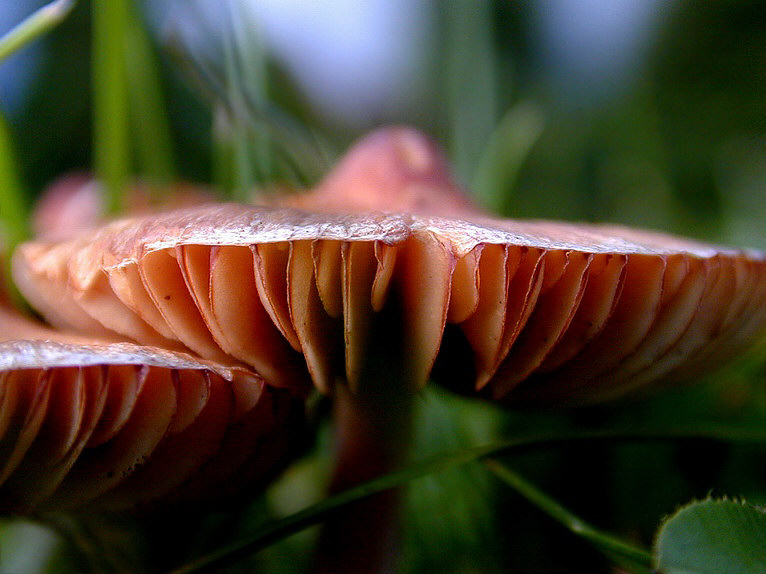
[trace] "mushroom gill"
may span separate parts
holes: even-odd
[[[54,325],[84,332],[114,333],[144,343],[189,350],[207,359],[251,366],[271,384],[305,393],[309,376],[320,390],[331,393],[336,379],[346,379],[352,391],[363,383],[362,371],[372,345],[378,351],[394,338],[389,359],[406,365],[417,388],[432,374],[452,387],[507,402],[582,403],[609,398],[665,378],[682,378],[727,359],[763,333],[766,322],[766,257],[763,253],[718,247],[659,233],[614,226],[502,219],[489,216],[471,205],[451,180],[444,159],[422,135],[403,127],[379,131],[361,141],[317,189],[260,206],[225,204],[203,206],[118,221],[89,236],[62,242],[37,241],[20,246],[14,258],[14,276],[23,294]]]
[[[184,502],[207,503],[219,502],[267,482],[287,463],[296,435],[294,424],[301,416],[293,398],[265,384],[262,378],[248,370],[220,365],[163,349],[58,333],[19,315],[4,305],[0,306],[0,513],[25,514],[74,509],[126,510],[173,506]]]

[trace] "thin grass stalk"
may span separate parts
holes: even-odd
[[[214,59],[192,46],[187,46],[180,34],[171,38],[170,47],[178,64],[198,88],[213,104],[216,110],[222,108],[226,114],[217,111],[214,125],[215,173],[223,176],[221,180],[227,182],[232,178],[226,175],[233,149],[230,123],[241,127],[251,140],[255,138],[268,143],[269,169],[267,181],[277,180],[299,187],[305,187],[316,182],[328,169],[336,154],[326,141],[269,101],[268,59],[263,37],[257,27],[258,23],[252,21],[253,15],[231,5],[232,18],[237,20],[231,24],[232,33],[220,37],[220,58]],[[202,28],[207,36],[218,39],[218,33],[197,13]],[[227,156],[222,158],[217,155],[219,149]],[[194,11],[196,4],[192,3],[188,9]],[[230,89],[236,83],[238,90]]]
[[[13,149],[11,133],[9,127],[2,114],[0,114],[0,215],[3,227],[3,246],[7,255],[20,242],[27,238],[29,233],[28,226],[28,211],[20,178],[17,169],[15,154]]]
[[[135,6],[130,6],[127,12],[127,47],[126,52],[127,64],[126,71],[130,79],[127,83],[136,154],[139,171],[151,184],[150,189],[155,190],[156,186],[166,186],[175,180],[176,174],[171,129],[166,110],[165,99],[161,85],[159,65],[150,40]]]
[[[594,527],[573,513],[554,499],[505,465],[496,459],[491,458],[484,461],[486,467],[505,484],[509,486],[531,503],[573,533],[588,541],[605,553],[646,570],[650,569],[652,565],[652,557],[649,551],[631,544],[609,533]]]
[[[236,148],[234,144],[232,134],[234,122],[228,108],[218,99],[213,105],[212,112],[212,178],[214,186],[220,193],[223,198],[229,200],[233,198],[237,182],[235,178],[236,170]]]
[[[243,126],[249,133],[269,134],[274,173],[278,173],[280,180],[295,187],[307,187],[317,182],[328,169],[336,155],[330,144],[316,133],[304,127],[288,114],[267,102],[255,102],[246,92],[239,92],[244,96],[236,101],[232,100],[226,73],[220,71],[217,63],[210,62],[200,55],[188,50],[181,43],[172,47],[179,65],[203,94],[212,101],[215,110],[214,127],[214,163],[217,180],[226,183],[232,179],[227,173],[231,168],[232,137],[227,131],[232,123]]]
[[[92,80],[93,102],[94,156],[95,175],[105,188],[108,212],[119,213],[123,206],[123,197],[130,170],[129,111],[127,76],[127,40],[129,24],[129,0],[99,0],[92,2]]]
[[[4,116],[0,113],[0,220],[3,226],[3,248],[7,256],[18,243],[29,237],[28,212],[23,189],[17,168],[10,130]],[[64,21],[76,4],[76,0],[56,0],[39,9],[0,38],[0,62],[41,36],[49,32]],[[5,282],[11,286],[10,281]]]
[[[64,21],[76,4],[76,0],[57,0],[39,9],[0,38],[0,63],[17,51],[41,36],[47,33]]]
[[[497,122],[497,102],[498,90],[492,32],[493,3],[486,0],[450,0],[443,3],[446,42],[444,47],[447,113],[451,146],[451,161],[459,178],[466,182],[479,163],[484,144],[490,137]]]
[[[475,172],[471,187],[482,205],[495,213],[510,214],[512,210],[513,194],[521,169],[534,146],[542,134],[545,123],[543,113],[539,106],[531,102],[520,102],[508,110],[488,141]]]
[[[268,101],[269,78],[268,73],[268,61],[265,43],[260,25],[253,13],[240,2],[229,1],[229,12],[235,47],[234,57],[239,87],[243,95],[243,101],[251,101],[264,108]],[[254,178],[259,185],[273,180],[273,159],[271,136],[266,130],[254,130],[250,133],[249,143]]]
[[[28,238],[29,232],[28,208],[20,178],[17,171],[17,166],[9,127],[0,112],[0,225],[2,225],[0,243],[2,283],[10,297],[18,305],[23,299],[16,289],[11,278],[10,256],[17,244]]]
[[[520,454],[537,451],[544,448],[571,447],[579,443],[596,443],[619,444],[639,442],[697,441],[701,439],[725,443],[766,444],[766,433],[732,428],[709,426],[705,428],[680,428],[616,429],[605,431],[585,431],[563,435],[537,435],[505,440],[482,446],[466,448],[432,457],[351,488],[275,522],[262,527],[247,538],[194,560],[175,570],[171,574],[185,574],[217,571],[240,561],[263,549],[305,529],[320,523],[339,510],[370,496],[404,485],[413,480],[493,456]]]
[[[231,190],[233,198],[240,201],[246,201],[248,194],[255,182],[253,160],[250,150],[248,128],[244,122],[240,122],[236,115],[225,124],[226,130],[219,135],[228,140],[232,155],[232,174],[231,181],[233,185]],[[223,40],[225,91],[225,100],[233,110],[244,108],[245,96],[236,60],[237,46],[229,34],[225,34]]]
[[[13,285],[10,272],[10,255],[17,244],[29,237],[28,207],[25,200],[24,191],[18,171],[9,126],[0,112],[0,222],[2,226],[2,245],[0,249],[3,253],[2,278],[10,297],[17,303],[21,303],[21,297]],[[76,4],[76,0],[56,0],[39,9],[3,36],[0,40],[0,63],[22,48],[50,31],[64,21]]]

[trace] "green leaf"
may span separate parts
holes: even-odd
[[[9,521],[3,520],[0,524],[0,572],[44,572],[53,559],[61,540],[52,529],[37,523],[24,519]]]
[[[674,515],[665,521],[659,532],[655,547],[655,554],[658,568],[664,574],[754,574],[766,572],[766,509],[737,501],[708,499],[701,502],[694,502],[682,508]]]

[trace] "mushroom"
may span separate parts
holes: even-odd
[[[86,172],[75,172],[60,177],[46,188],[36,202],[31,218],[31,227],[35,237],[49,240],[64,240],[89,231],[106,222],[106,203],[101,185]],[[139,182],[132,185],[126,192],[124,212],[134,215],[152,213],[159,209],[181,208],[213,201],[214,197],[210,191],[186,184],[177,184],[164,190],[162,197],[153,197],[157,194],[147,185]]]
[[[250,370],[215,363],[164,349],[56,332],[12,311],[5,300],[0,309],[0,513],[35,514],[66,510],[114,510],[166,508],[193,501],[197,504],[219,502],[264,484],[286,465],[296,440],[301,408],[289,395],[275,390]]]
[[[54,325],[87,333],[118,334],[141,343],[188,351],[215,362],[252,367],[271,385],[304,397],[311,385],[336,398],[340,445],[334,487],[344,488],[399,464],[406,446],[411,396],[432,377],[456,390],[507,403],[576,404],[604,400],[672,378],[683,378],[726,359],[762,333],[766,324],[766,256],[760,252],[723,248],[659,233],[614,226],[500,219],[476,209],[450,177],[446,162],[425,136],[407,128],[388,128],[362,139],[316,189],[256,206],[228,204],[209,205],[117,221],[90,235],[61,242],[37,241],[20,246],[14,258],[14,277],[27,299]],[[330,557],[319,564],[326,569],[368,570],[385,561],[386,540],[368,548],[370,519],[356,515],[354,525],[332,526],[326,538]],[[370,508],[380,522],[391,523],[391,516],[382,509],[391,499]],[[331,557],[356,549],[355,557]]]
[[[303,361],[316,388],[331,394],[337,380],[345,380],[354,394],[365,384],[362,372],[372,347],[378,355],[392,345],[386,364],[401,363],[415,389],[424,386],[437,360],[448,367],[436,371],[450,386],[506,402],[580,403],[608,399],[667,377],[680,378],[734,354],[762,332],[766,321],[766,256],[759,252],[724,248],[659,233],[616,226],[498,219],[476,209],[450,178],[445,161],[425,137],[407,128],[388,128],[366,137],[315,190],[259,206],[229,204],[209,205],[120,220],[93,234],[63,242],[36,241],[21,246],[14,259],[14,276],[23,294],[54,325],[87,333],[115,333],[143,343],[188,350],[211,360],[249,364],[272,385],[306,393]],[[380,335],[380,328],[402,336],[398,343]]]

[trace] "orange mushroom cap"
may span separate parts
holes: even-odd
[[[87,173],[76,172],[61,177],[49,185],[38,200],[31,215],[31,225],[33,233],[39,238],[50,240],[65,240],[87,232],[106,222],[106,201],[100,184]],[[154,193],[148,185],[139,182],[132,185],[126,192],[124,211],[133,215],[146,214],[162,209],[182,208],[209,202],[214,200],[214,196],[210,191],[187,184],[176,184],[163,190],[163,197],[153,197]]]
[[[492,218],[473,206],[450,178],[445,161],[427,139],[408,128],[388,128],[363,139],[315,190],[264,206],[210,205],[114,222],[95,234],[65,242],[33,242],[19,247],[14,262],[15,279],[28,300],[54,325],[87,332],[117,333],[137,341],[187,349],[211,360],[252,366],[271,384],[305,393],[309,376],[320,390],[330,393],[337,378],[357,389],[370,345],[408,366],[417,387],[434,375],[454,388],[512,402],[577,403],[605,399],[668,377],[681,378],[723,361],[762,334],[766,323],[766,256],[759,252],[724,248],[659,233],[612,226]],[[380,349],[382,329],[396,340],[390,351]]]
[[[237,367],[229,367],[163,349],[58,333],[19,315],[2,305],[0,309],[0,513],[25,514],[81,508],[119,510],[166,506],[190,501],[213,504],[266,483],[288,462],[298,431],[295,424],[302,410],[291,397],[268,386],[258,375]]]

